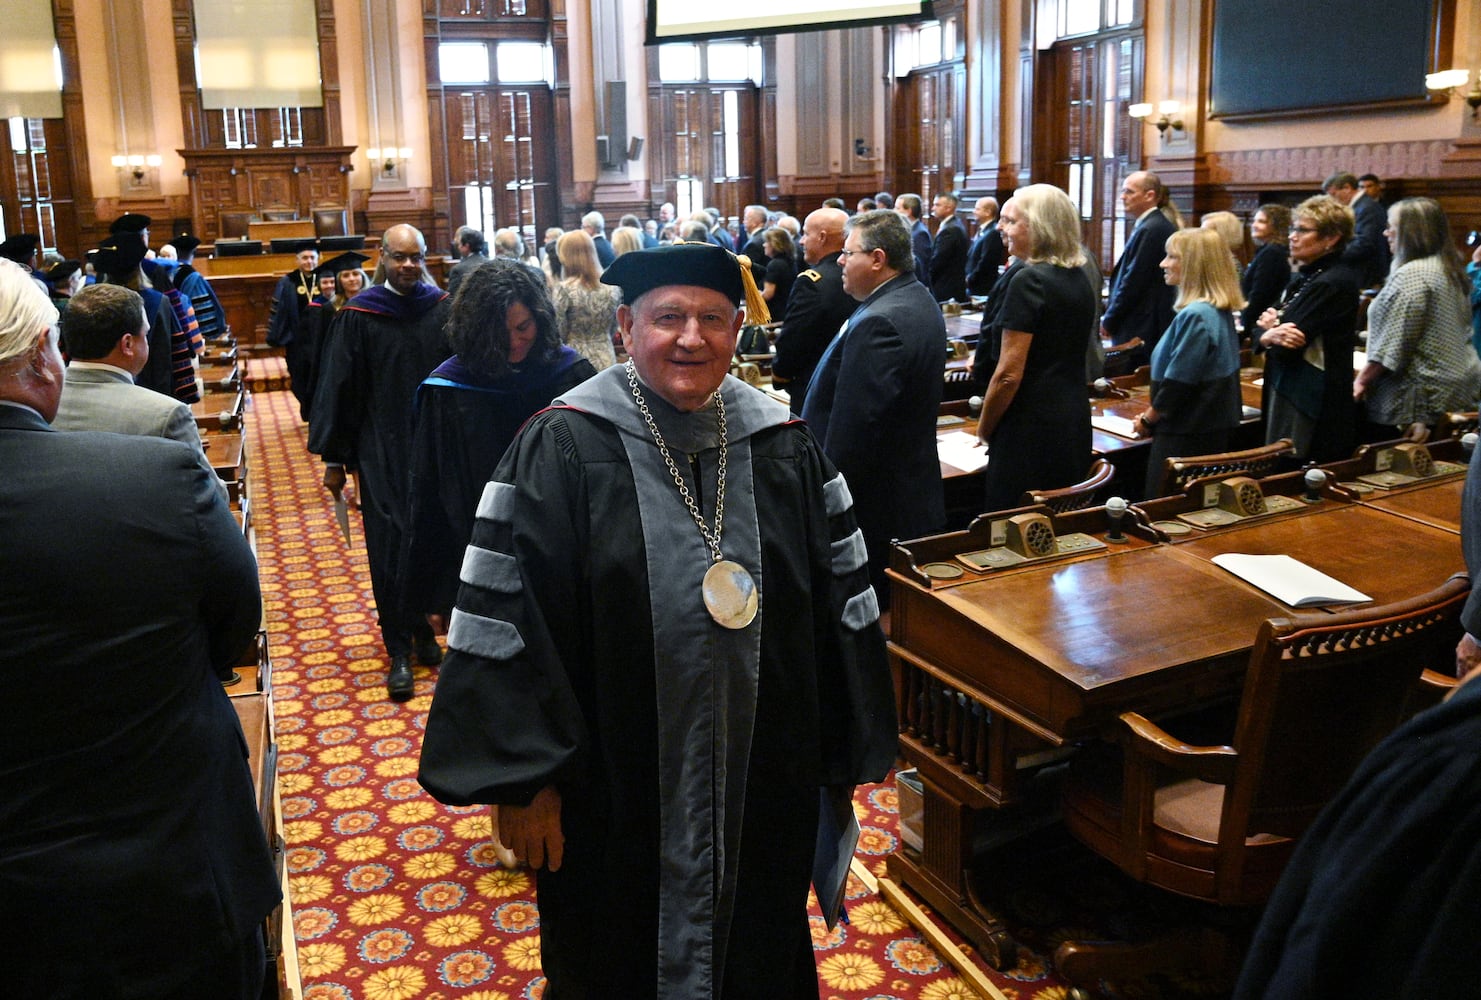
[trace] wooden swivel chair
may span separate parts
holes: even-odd
[[[313,209],[313,218],[317,237],[343,236],[348,234],[347,209],[342,206],[321,206]]]
[[[1183,457],[1168,457],[1166,461],[1155,497],[1171,496],[1182,492],[1187,485],[1197,479],[1238,474],[1257,478],[1272,472],[1284,457],[1294,455],[1294,447],[1291,439],[1283,438],[1270,444],[1246,450],[1208,455]]]
[[[221,239],[244,239],[248,237],[250,224],[258,219],[256,212],[250,209],[222,209],[218,215],[218,225]]]
[[[1086,479],[1074,485],[1057,489],[1040,491],[1030,490],[1025,492],[1019,502],[1020,506],[1040,504],[1048,507],[1057,513],[1065,513],[1086,508],[1095,505],[1109,488],[1115,472],[1114,466],[1104,458],[1097,457],[1093,463]]]
[[[1072,762],[1063,791],[1064,825],[1078,840],[1137,880],[1186,897],[1226,907],[1252,907],[1269,897],[1302,833],[1344,784],[1366,753],[1398,725],[1412,708],[1411,696],[1426,666],[1453,670],[1453,651],[1460,634],[1459,615],[1469,592],[1469,580],[1459,574],[1424,596],[1383,606],[1271,619],[1261,625],[1249,664],[1232,741],[1220,746],[1191,746],[1137,713],[1124,713],[1119,768],[1113,754],[1092,749]],[[1066,942],[1056,951],[1056,968],[1071,982],[1081,986],[1101,979],[1133,976],[1193,961],[1202,969],[1238,956],[1218,935],[1186,931],[1173,937],[1140,945]]]

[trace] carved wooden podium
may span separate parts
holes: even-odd
[[[313,219],[312,210],[329,207],[343,210],[349,206],[349,175],[354,146],[322,146],[314,147],[234,149],[182,149],[177,151],[186,161],[186,175],[190,181],[193,233],[205,243],[213,243],[223,236],[221,221],[224,213],[249,213],[261,218],[265,212],[292,210],[301,219]]]

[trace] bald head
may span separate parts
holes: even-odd
[[[848,217],[843,210],[832,208],[822,208],[809,213],[803,224],[801,239],[805,259],[808,264],[815,264],[826,257],[835,256],[842,250],[844,241],[844,227]]]
[[[993,222],[998,217],[999,205],[996,199],[992,197],[981,197],[975,202],[973,210],[974,217],[979,227],[985,226]]]
[[[412,225],[400,224],[388,228],[382,237],[381,258],[387,286],[399,294],[410,294],[423,282],[432,283],[425,269],[426,244],[422,233]]]

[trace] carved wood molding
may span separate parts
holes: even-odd
[[[1318,187],[1327,176],[1341,169],[1357,173],[1372,172],[1384,178],[1421,178],[1437,176],[1442,172],[1442,164],[1453,145],[1447,139],[1415,142],[1367,143],[1209,153],[1208,181],[1220,185],[1275,187],[1289,186]]]

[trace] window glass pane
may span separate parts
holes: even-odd
[[[735,81],[747,79],[750,74],[749,46],[743,43],[712,43],[707,46],[708,64],[708,78],[712,80],[727,81]]]
[[[1060,33],[1061,37],[1076,35],[1097,31],[1101,28],[1101,9],[1103,0],[1061,0],[1062,25]]]
[[[496,54],[498,78],[502,83],[543,81],[546,77],[546,46],[540,43],[522,42],[505,42],[498,44]]]
[[[439,47],[439,74],[443,83],[460,84],[487,84],[491,79],[487,47],[482,43],[441,43]]]
[[[11,148],[13,152],[22,153],[27,149],[26,136],[26,119],[21,117],[13,117],[8,120],[9,127]]]
[[[727,90],[724,94],[724,121],[725,173],[727,177],[736,177],[740,175],[738,92]]]
[[[1117,26],[1128,25],[1134,22],[1134,0],[1115,0],[1114,6],[1113,25]]]
[[[659,46],[659,75],[662,82],[682,82],[697,81],[699,77],[699,67],[698,50],[695,45],[677,43]]]
[[[677,183],[676,198],[676,219],[687,220],[694,212],[703,207],[703,184],[698,178],[680,178]]]
[[[940,24],[934,22],[921,25],[918,34],[918,65],[929,65],[941,61],[942,35]]]

